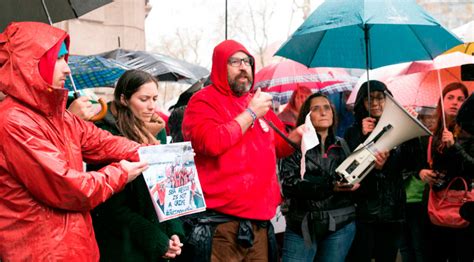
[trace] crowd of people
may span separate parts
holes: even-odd
[[[373,131],[383,113],[389,89],[382,81],[370,80],[359,89],[354,107],[354,122],[346,129],[343,137],[337,135],[337,112],[329,97],[300,86],[294,93],[287,108],[279,115],[272,110],[272,97],[259,89],[254,91],[255,59],[243,45],[233,40],[223,41],[214,48],[210,81],[184,105],[180,105],[176,123],[181,128],[172,127],[175,141],[191,141],[195,154],[195,162],[208,210],[159,223],[142,173],[149,165],[139,161],[137,150],[141,145],[166,144],[164,122],[156,113],[158,80],[144,71],[128,70],[118,80],[105,118],[94,123],[88,121],[94,113],[87,97],[82,97],[66,106],[67,92],[64,88],[65,79],[71,73],[67,64],[69,37],[66,32],[42,23],[22,22],[10,24],[0,36],[0,261],[47,261],[67,260],[94,261],[291,261],[396,261],[399,252],[403,261],[472,261],[474,257],[474,225],[457,228],[430,223],[427,206],[430,194],[444,190],[457,177],[463,178],[471,191],[474,177],[473,113],[474,99],[462,83],[451,83],[444,88],[435,116],[436,124],[427,116],[420,117],[433,132],[432,136],[415,138],[389,151],[374,152],[374,169],[358,184],[343,183],[335,170]],[[286,225],[282,244],[277,242],[271,220],[284,201]],[[309,124],[320,143],[303,154],[299,147]],[[465,220],[474,221],[474,202],[466,202],[458,212]],[[453,189],[463,190],[455,183]],[[87,162],[87,172],[82,163]]]

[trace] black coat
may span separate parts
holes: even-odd
[[[445,188],[450,181],[455,177],[463,177],[468,183],[469,188],[472,185],[468,182],[474,178],[474,137],[468,133],[463,136],[459,136],[456,140],[455,144],[448,148],[444,148],[441,152],[436,148],[438,143],[434,142],[441,139],[435,136],[433,138],[433,144],[431,151],[433,164],[432,169],[444,174],[443,183],[439,186],[434,187],[435,190]],[[452,189],[464,189],[463,183],[456,183]]]
[[[325,149],[323,149],[321,144],[310,150],[306,153],[305,158],[306,171],[303,179],[301,179],[300,170],[301,154],[298,152],[282,160],[282,168],[280,175],[283,193],[288,205],[288,210],[285,215],[287,227],[296,233],[302,234],[301,229],[303,218],[310,212],[314,212],[332,210],[354,206],[354,203],[351,197],[352,193],[346,192],[337,192],[333,191],[334,185],[337,179],[335,170],[338,166],[349,155],[344,150],[341,143],[342,138],[337,138],[329,135],[325,142]],[[346,224],[354,220],[355,212],[351,219],[347,220]],[[314,220],[313,223],[318,223]]]
[[[404,160],[399,147],[390,151],[390,155],[381,171],[373,169],[360,183],[360,187],[355,193],[357,208],[357,220],[365,222],[402,222],[404,219],[406,197],[402,171]],[[356,122],[346,131],[345,138],[349,145],[352,151],[360,144],[364,142],[367,136],[363,136],[360,122]]]

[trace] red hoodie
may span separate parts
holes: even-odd
[[[249,53],[241,44],[231,40],[226,40],[214,48],[213,63],[210,77],[212,84],[193,95],[185,112],[182,128],[184,138],[191,141],[196,154],[195,159],[196,165],[208,208],[222,213],[248,219],[269,220],[275,215],[276,208],[281,201],[281,197],[276,172],[276,157],[282,157],[292,153],[292,148],[267,125],[258,120],[244,134],[235,118],[247,108],[252,96],[250,92],[240,97],[234,95],[228,83],[227,74],[227,64],[228,58],[237,52],[242,51],[250,57]],[[276,125],[280,130],[284,131],[284,126],[274,113],[270,109],[264,117]],[[253,75],[255,70],[253,65],[252,70]]]
[[[139,145],[122,137],[115,137],[106,131],[98,129],[94,124],[82,120],[65,110],[67,90],[54,88],[47,81],[51,81],[60,44],[68,37],[66,32],[42,23],[25,22],[10,24],[0,36],[0,90],[8,95],[0,105],[0,261],[98,261],[99,253],[95,239],[89,210],[108,199],[113,193],[122,190],[127,180],[127,173],[117,164],[107,166],[96,172],[83,172],[83,160],[92,163],[118,161],[122,159],[137,158],[136,150]],[[42,67],[44,77],[40,75],[39,63]]]

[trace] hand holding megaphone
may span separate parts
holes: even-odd
[[[379,119],[376,126],[374,119],[369,117],[362,120],[362,130],[365,135],[369,135],[365,141],[357,147],[355,151],[344,160],[336,169],[336,173],[340,175],[343,181],[352,184],[358,183],[374,168],[381,169],[385,163],[388,157],[388,152],[402,143],[416,137],[428,135],[432,133],[410,113],[397,103],[389,93],[385,92],[386,99],[383,113]]]

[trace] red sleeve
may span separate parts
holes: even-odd
[[[42,202],[50,206],[66,210],[83,211],[90,210],[110,197],[113,193],[122,190],[127,180],[127,173],[117,164],[109,165],[96,172],[84,172],[71,168],[66,154],[72,154],[59,149],[51,141],[47,134],[48,130],[43,133],[43,128],[33,118],[18,113],[16,118],[10,118],[4,125],[0,132],[2,139],[1,149],[8,172],[28,189],[38,202]],[[64,143],[73,143],[74,134],[67,134]],[[77,132],[88,132],[80,129],[85,126],[77,126]]]
[[[226,122],[222,120],[223,116],[219,114],[219,111],[210,104],[209,101],[205,101],[199,97],[193,97],[185,110],[182,127],[183,136],[186,141],[191,141],[194,150],[197,153],[210,156],[216,156],[225,152],[239,141],[242,136],[242,131],[240,126],[237,121],[233,119]]]
[[[76,116],[69,112],[67,112],[73,121],[72,125],[76,131],[80,131],[80,142],[82,146],[82,155],[85,161],[89,163],[106,162],[104,163],[117,162],[121,160],[139,161],[138,150],[140,144],[120,136],[115,136],[105,130],[99,128],[91,122],[82,120]]]

